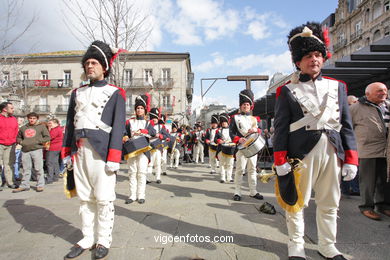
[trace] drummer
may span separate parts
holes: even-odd
[[[152,108],[149,113],[150,124],[156,132],[156,136],[152,137],[150,140],[150,144],[152,148],[151,152],[151,158],[148,167],[148,175],[151,176],[154,167],[155,170],[156,180],[157,185],[161,183],[161,169],[162,153],[163,149],[162,140],[169,137],[166,128],[159,124],[160,112],[158,108]]]
[[[164,141],[163,139],[163,148],[162,152],[161,165],[162,175],[167,175],[166,170],[167,172],[167,153],[169,146],[168,144],[170,140],[169,135],[167,139],[166,137]],[[159,120],[159,124],[161,127],[162,128],[166,129],[167,134],[169,134],[171,130],[170,130],[166,124],[166,116],[163,114],[162,113]]]
[[[211,167],[211,174],[216,174],[217,162],[216,154],[217,150],[217,145],[214,141],[216,132],[217,132],[219,123],[219,119],[217,114],[215,114],[211,116],[211,127],[206,130],[205,138],[205,142],[209,147],[209,159]]]
[[[172,124],[172,131],[170,135],[172,140],[170,141],[172,144],[172,145],[169,150],[170,150],[170,168],[172,168],[177,169],[179,164],[180,152],[180,147],[182,144],[182,134],[178,132],[178,122],[176,121],[175,120]],[[175,140],[176,138],[176,142],[175,144]]]
[[[217,132],[215,137],[215,141],[219,146],[217,156],[220,163],[220,172],[221,178],[220,182],[222,183],[229,182],[233,182],[232,175],[233,166],[234,162],[234,152],[237,146],[228,144],[233,144],[229,132],[229,116],[226,112],[219,115],[219,119],[221,127]],[[224,144],[227,149],[221,150]]]
[[[145,203],[146,175],[147,173],[148,163],[150,160],[150,152],[146,152],[138,155],[134,157],[129,158],[127,162],[129,169],[130,190],[130,194],[128,199],[126,199],[125,204],[129,204],[137,200],[141,204]],[[150,97],[147,92],[146,94],[138,96],[135,101],[136,118],[130,119],[126,122],[126,134],[123,139],[126,141],[130,139],[130,141],[143,137],[148,136],[148,137],[156,135],[156,132],[152,125],[145,119],[147,111],[149,111],[150,105]],[[138,147],[141,149],[144,147]]]
[[[253,133],[260,133],[261,131],[259,126],[260,118],[251,115],[251,110],[253,110],[254,104],[254,96],[252,91],[248,89],[240,91],[239,97],[240,113],[233,116],[230,126],[230,136],[234,143],[238,144],[242,144],[247,141],[246,136]],[[248,178],[250,197],[257,199],[262,200],[263,196],[256,190],[257,182],[256,168],[257,160],[257,154],[247,159],[242,152],[238,151],[236,154],[235,188],[234,199],[236,201],[241,201],[241,194],[242,176],[245,170],[248,174]]]

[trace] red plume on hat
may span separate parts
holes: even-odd
[[[146,96],[148,97],[146,103],[146,111],[149,112],[151,108],[151,97],[149,93],[145,93]]]
[[[332,56],[332,54],[329,50],[330,43],[329,32],[329,28],[327,27],[323,27],[322,29],[323,33],[324,43],[326,47],[327,53],[327,57],[329,60]]]
[[[111,48],[113,54],[114,54],[110,60],[110,66],[111,68],[114,61],[119,55],[119,54],[123,52],[127,52],[127,50],[123,49],[121,49]]]

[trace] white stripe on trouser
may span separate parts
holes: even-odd
[[[337,214],[340,198],[340,177],[341,173],[340,160],[338,159],[334,148],[328,140],[327,136],[323,133],[319,141],[306,157],[302,161],[306,164],[306,168],[302,169],[301,181],[299,187],[303,195],[305,207],[307,207],[311,197],[312,188],[315,194],[315,200],[317,207],[316,214],[316,218],[318,234],[318,249],[320,253],[326,257],[333,257],[341,253],[335,248],[337,228]],[[286,212],[286,219],[289,236],[288,248],[289,256],[298,256],[305,257],[304,246],[304,216],[303,210],[295,214]]]
[[[170,161],[170,166],[172,169],[173,165],[176,169],[177,168],[179,164],[180,152],[179,150],[175,148],[172,152],[174,153],[173,156],[173,160]]]
[[[153,168],[154,168],[156,175],[156,180],[160,180],[161,178],[161,159],[162,155],[160,151],[157,149],[155,149],[151,151],[151,159],[148,165],[148,170],[147,168],[148,175],[148,179],[151,178],[153,170]]]
[[[82,231],[84,238],[77,243],[83,248],[88,248],[92,246],[95,241],[94,227],[97,222],[97,243],[109,248],[111,245],[112,239],[111,235],[114,222],[114,214],[106,214],[107,209],[114,210],[113,202],[116,197],[115,193],[116,175],[105,171],[105,163],[93,148],[87,139],[80,139],[78,151],[74,160],[74,174],[76,187],[78,196],[81,200],[80,211],[82,222]]]
[[[200,158],[201,163],[205,162],[204,161],[204,148],[203,144],[202,144],[199,142],[195,144],[194,153],[194,159],[195,163],[198,163],[199,161],[199,156]]]
[[[242,178],[245,168],[246,169],[250,194],[250,196],[254,196],[257,192],[256,188],[257,184],[256,166],[257,162],[257,154],[249,158],[246,158],[242,152],[238,151],[236,154],[236,161],[235,182],[235,194],[241,196],[241,192]]]
[[[161,169],[164,174],[167,170],[167,149],[163,149],[161,160]]]
[[[217,152],[211,149],[209,149],[209,159],[211,167],[211,171],[216,172],[217,162],[216,153]]]
[[[130,194],[129,198],[135,201],[135,200],[140,199],[145,199],[146,179],[147,170],[148,166],[148,159],[144,153],[132,158],[129,158],[127,162],[128,163],[129,171],[130,190]]]
[[[232,172],[233,168],[234,158],[232,157],[225,156],[220,153],[218,157],[219,157],[220,164],[220,168],[221,180],[228,182],[230,182],[232,179]]]

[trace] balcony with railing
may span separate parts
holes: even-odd
[[[343,39],[341,40],[334,45],[333,46],[333,51],[336,51],[342,48],[347,44],[347,40],[345,39]]]
[[[135,89],[146,88],[152,88],[154,85],[154,81],[150,82],[143,78],[134,78],[127,81],[124,81],[123,86],[125,88],[131,88]]]
[[[70,105],[58,105],[56,109],[56,113],[59,114],[66,114],[68,110],[69,106]]]
[[[350,38],[351,40],[352,41],[353,41],[359,38],[362,34],[363,30],[361,29],[357,30],[356,32],[352,33]]]
[[[61,88],[67,89],[72,88],[73,84],[73,80],[54,79],[50,79],[52,80],[18,80],[10,81],[8,82],[8,86],[16,87],[21,88],[42,88],[59,89],[63,89]]]
[[[50,106],[48,105],[35,105],[34,110],[34,112],[41,113],[50,113]]]
[[[162,106],[162,109],[161,110],[163,114],[172,114],[173,112],[173,107],[172,105],[168,105],[166,106]]]
[[[159,89],[172,89],[174,84],[174,82],[172,78],[160,78],[156,81],[155,82],[154,86]]]

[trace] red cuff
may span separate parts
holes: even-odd
[[[224,141],[221,139],[217,139],[217,143],[220,144]]]
[[[164,139],[162,138],[164,138],[162,134],[157,134],[159,139],[162,140]]]
[[[113,149],[109,149],[108,155],[107,157],[107,161],[116,162],[118,162],[118,164],[121,160],[122,152],[121,150]]]
[[[282,165],[283,164],[287,162],[287,151],[276,151],[278,152],[274,152],[274,162],[276,166]]]
[[[69,147],[62,147],[61,152],[61,157],[62,159],[68,156],[70,156],[71,152],[71,148]]]
[[[144,134],[148,134],[150,132],[146,129],[140,129],[140,132]]]
[[[258,130],[258,132],[260,135],[262,131],[259,127]]]
[[[344,163],[355,165],[358,165],[358,152],[355,150],[346,150],[345,153],[345,158]]]
[[[233,140],[232,141],[237,144],[239,141],[240,137],[239,136],[235,136]]]

